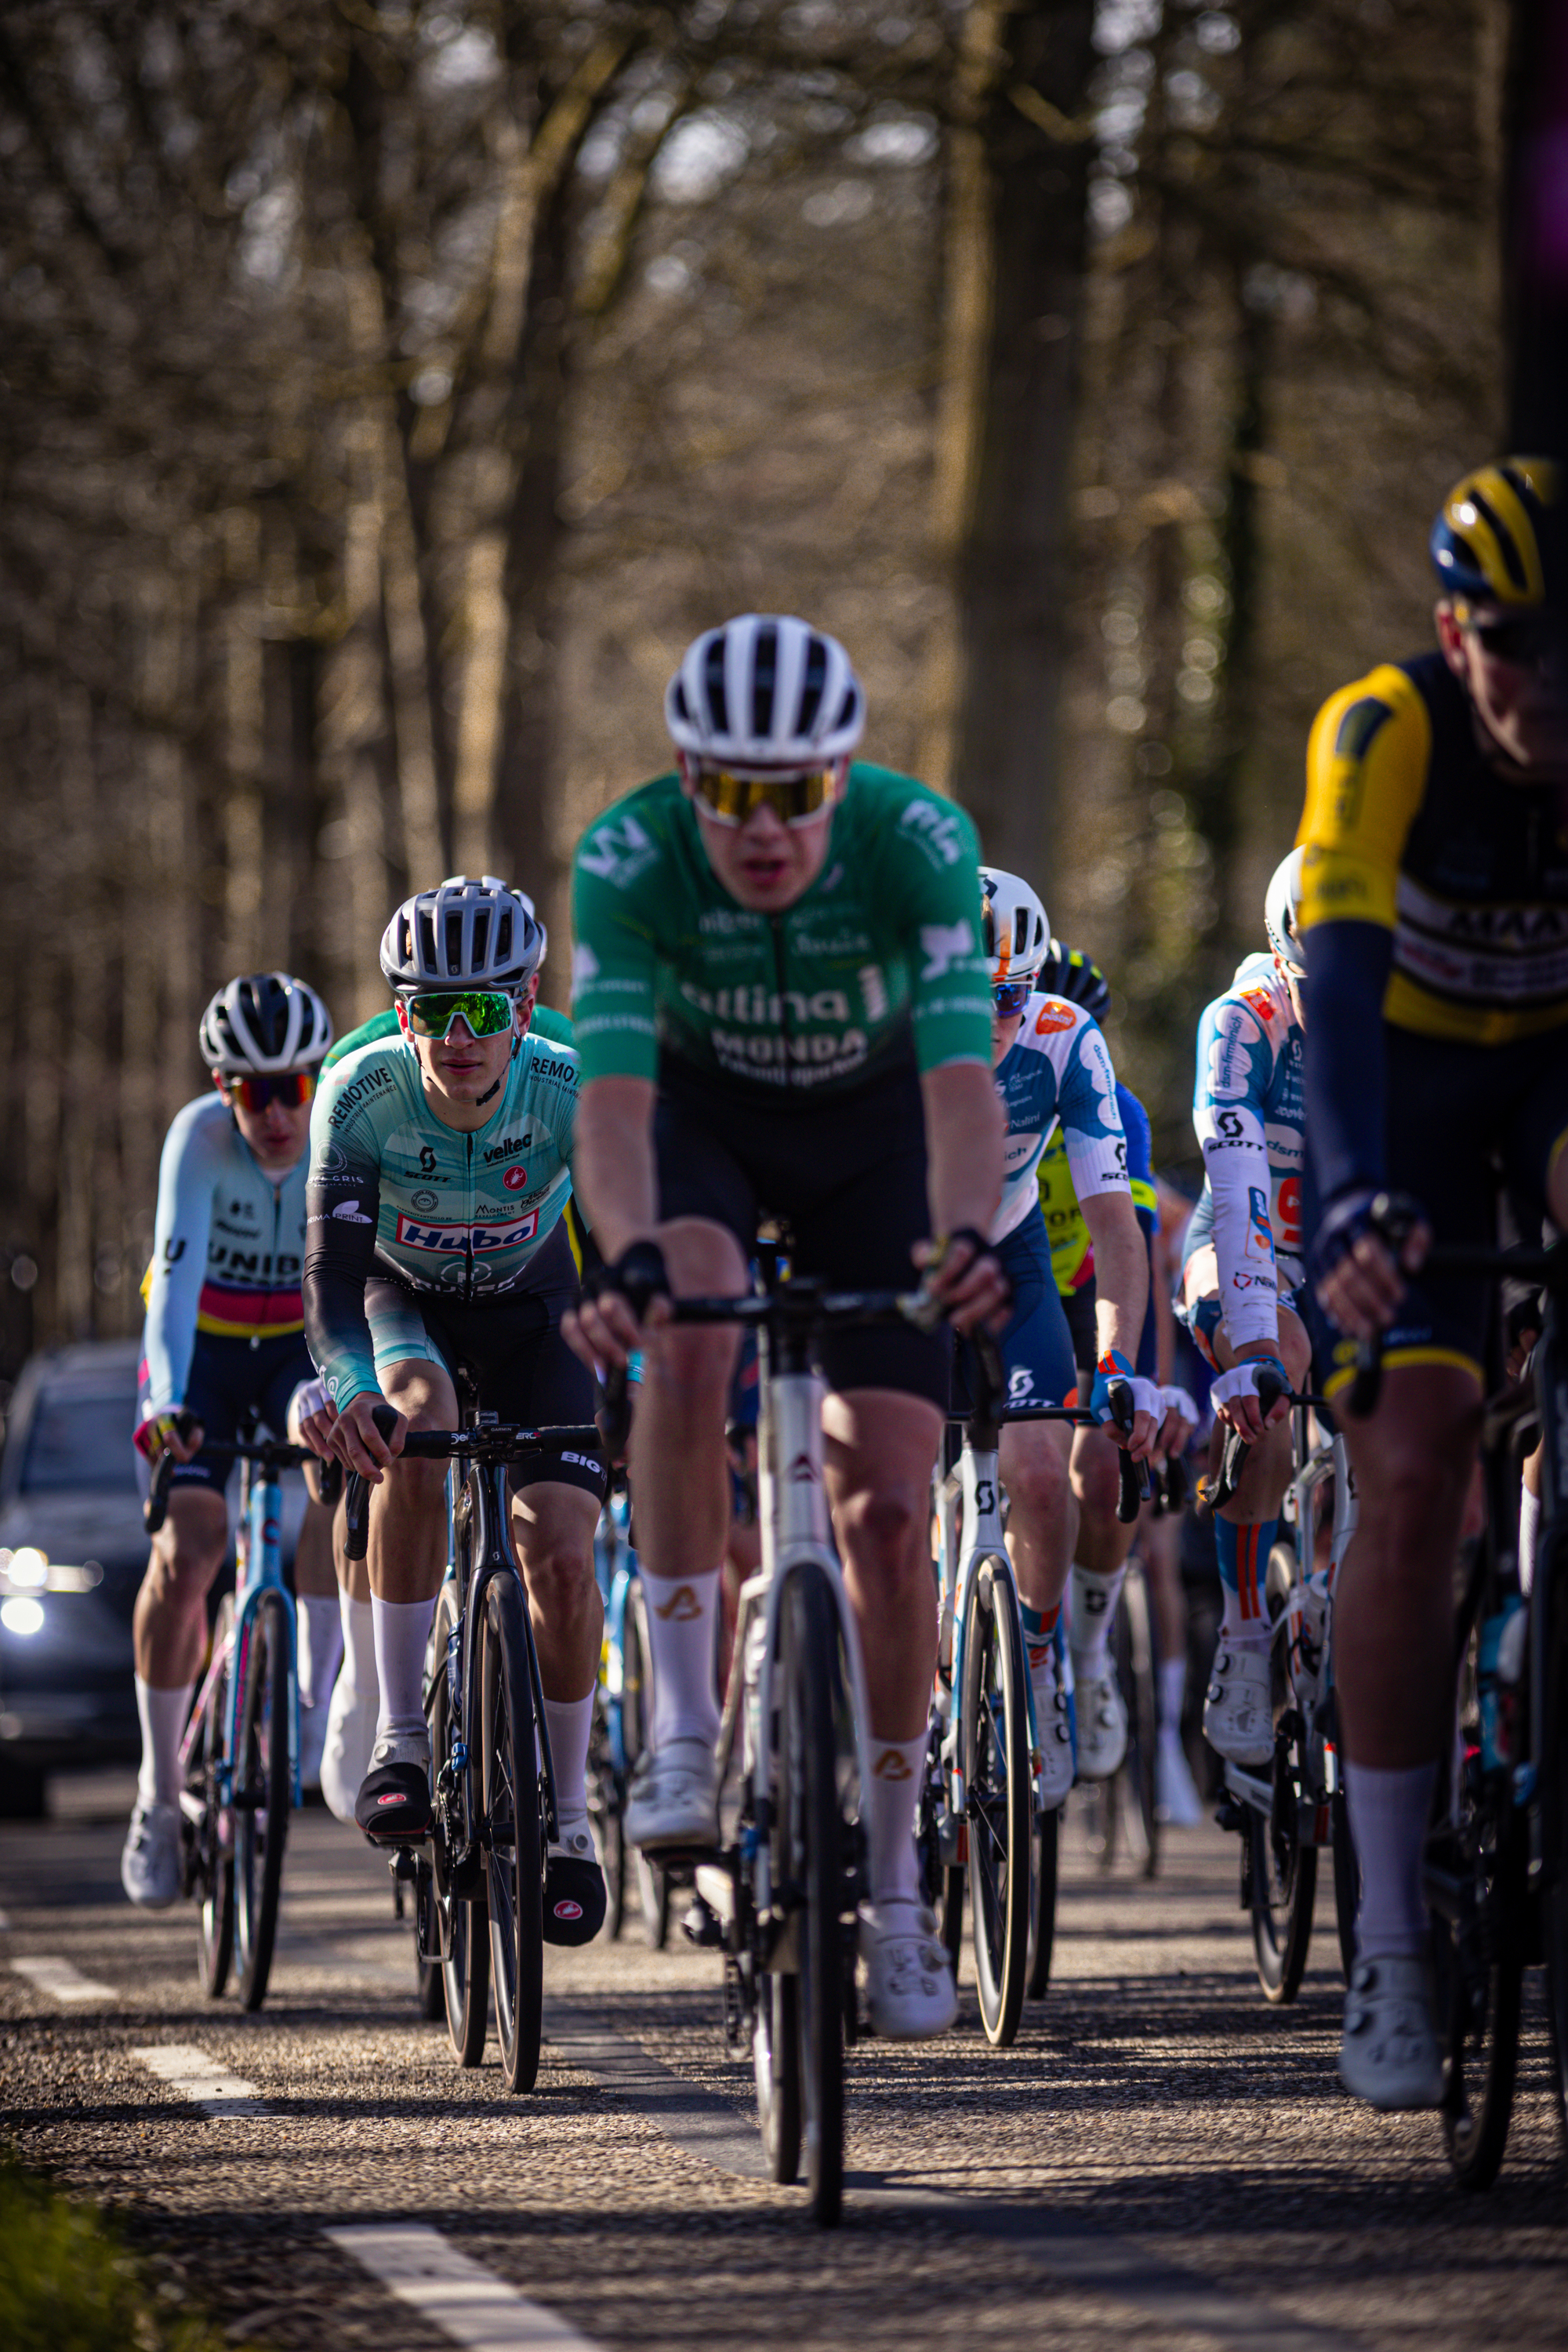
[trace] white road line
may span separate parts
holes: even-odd
[[[9,1961],[12,1971],[30,1980],[38,1990],[65,2004],[115,2002],[120,1998],[117,1989],[82,1975],[68,1959],[57,1956],[18,1956]]]
[[[330,2230],[324,2236],[453,2341],[473,2352],[523,2352],[523,2347],[551,2347],[551,2352],[593,2352],[592,2342],[550,2311],[521,2295],[500,2277],[451,2245],[434,2230],[421,2226],[369,2226]]]
[[[254,2085],[207,2053],[194,2045],[167,2044],[137,2047],[130,2053],[214,2119],[253,2117],[267,2111]]]

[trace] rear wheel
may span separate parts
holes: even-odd
[[[1338,1938],[1342,1971],[1347,1986],[1354,1964],[1356,1945],[1356,1924],[1361,1891],[1360,1866],[1352,1832],[1346,1791],[1342,1779],[1331,1801],[1333,1880]],[[1342,1776],[1342,1759],[1338,1766]]]
[[[489,1922],[498,2035],[508,2088],[515,2093],[530,2091],[536,2082],[542,2036],[544,1850],[532,1693],[521,1580],[510,1573],[492,1575],[485,1588],[479,1659],[483,1808],[488,1843]]]
[[[1135,1813],[1142,1852],[1142,1875],[1152,1878],[1158,1872],[1160,1843],[1157,1780],[1158,1706],[1154,1651],[1148,1591],[1144,1577],[1135,1567],[1124,1584],[1115,1637],[1119,1677],[1128,1707],[1129,1739],[1122,1772],[1125,1799]]]
[[[838,1801],[838,1734],[845,1713],[837,1612],[826,1577],[809,1561],[790,1572],[780,1611],[776,1786],[780,1832],[776,1843],[777,1891],[794,1930],[802,2129],[807,2181],[815,2218],[826,2226],[837,2223],[842,2205],[844,2107],[844,1911],[846,1827]]]
[[[1289,1696],[1287,1619],[1278,1612],[1270,1654],[1273,1716],[1276,1727],[1272,1775],[1273,1802],[1268,1817],[1247,1806],[1245,1872],[1249,1890],[1255,1957],[1260,1987],[1271,2004],[1294,2002],[1304,1973],[1312,1933],[1318,1857],[1316,1845],[1301,1843],[1300,1833],[1301,1802],[1306,1784],[1303,1723]],[[1270,1561],[1271,1585],[1278,1548]]]
[[[1560,2128],[1568,2146],[1568,1619],[1560,1605],[1552,1607],[1547,1636],[1547,1719],[1542,1728],[1542,1832],[1546,1877],[1542,1901],[1542,1923],[1553,2055],[1553,2082]],[[1550,1572],[1538,1556],[1536,1575],[1547,1575],[1547,1596],[1559,1596],[1563,1563],[1561,1552],[1554,1549]]]
[[[797,2178],[801,2140],[801,2076],[797,1976],[768,1971],[760,1978],[753,2032],[753,2063],[761,2132],[771,2179],[781,2184],[793,2183]]]
[[[283,1595],[269,1591],[259,1596],[244,1644],[244,1692],[239,1748],[235,1774],[235,1911],[242,2003],[250,2011],[259,2008],[265,1997],[274,1949],[283,1861],[292,1801],[289,1730],[290,1639]]]
[[[1450,2164],[1458,2184],[1473,2190],[1490,2187],[1500,2167],[1511,2119],[1521,2015],[1528,1857],[1526,1816],[1511,1803],[1506,1783],[1491,1790],[1479,1784],[1479,1753],[1466,1742],[1458,1822],[1443,1830],[1428,1846],[1427,1891],[1434,1902],[1433,1943],[1439,2029],[1448,2063],[1442,2117]]]
[[[184,1818],[181,1832],[188,1843],[187,1867],[192,1890],[198,1905],[198,1977],[209,1998],[222,1996],[232,1963],[234,1935],[234,1871],[231,1836],[226,1848],[218,1781],[230,1688],[233,1596],[224,1596],[214,1633],[214,1655],[226,1657],[225,1666],[214,1679],[202,1710],[186,1769],[184,1788],[200,1804],[199,1819]]]
[[[963,1637],[963,1765],[968,1807],[970,1910],[981,2018],[988,2040],[994,2047],[1009,2044],[1016,2036],[1025,1995],[1030,1911],[1030,1758],[1025,1657],[1016,1592],[1007,1571],[987,1559],[972,1577]]]

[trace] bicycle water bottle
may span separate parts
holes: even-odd
[[[1528,1612],[1522,1598],[1514,1594],[1498,1612],[1487,1618],[1480,1628],[1478,1664],[1478,1696],[1482,1769],[1487,1772],[1512,1766],[1517,1754]]]

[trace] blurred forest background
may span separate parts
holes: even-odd
[[[989,856],[1035,879],[1058,933],[1099,957],[1114,981],[1113,1051],[1153,1113],[1159,1157],[1185,1160],[1194,1016],[1260,932],[1262,886],[1294,832],[1310,716],[1357,669],[1429,641],[1426,528],[1449,479],[1498,446],[1506,421],[1500,276],[1512,15],[1505,0],[0,0],[0,719],[8,760],[0,843],[0,1006],[11,1044],[0,1150],[0,1371],[45,1339],[135,1328],[164,1127],[205,1081],[195,1031],[206,995],[234,971],[279,963],[315,982],[342,1028],[385,1003],[374,950],[395,901],[450,870],[497,870],[533,892],[552,929],[544,998],[564,1003],[571,847],[595,809],[667,763],[661,690],[688,638],[737,607],[802,611],[845,638],[870,692],[869,755],[954,791],[977,815]]]

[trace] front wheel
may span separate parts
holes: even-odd
[[[236,1928],[240,1968],[240,1995],[246,2010],[258,2010],[265,1997],[274,1949],[283,1860],[292,1801],[289,1736],[290,1640],[286,1605],[280,1592],[266,1591],[260,1596],[243,1643],[244,1698],[234,1789]]]
[[[482,2061],[487,2032],[490,1982],[489,1915],[482,1896],[470,1901],[448,1896],[449,1932],[447,1954],[431,1967],[433,2008],[426,2012],[436,2018],[445,2013],[450,2044],[458,2064],[466,2068],[478,2067]],[[460,1623],[455,1587],[447,1584],[441,1592],[435,1615],[426,1710],[431,1734],[431,1773],[438,1779],[459,1728],[452,1721],[447,1659],[450,1638]],[[467,1822],[461,1794],[448,1801],[448,1828],[466,1837],[472,1825]],[[431,1903],[439,1900],[432,1887]]]
[[[1333,1881],[1339,1948],[1344,1981],[1349,1983],[1356,1955],[1356,1927],[1361,1891],[1360,1867],[1350,1821],[1348,1797],[1342,1779],[1331,1801]],[[1342,1759],[1339,1768],[1342,1775],[1344,1768]]]
[[[837,2224],[842,2207],[844,2111],[846,1827],[839,1801],[838,1738],[846,1712],[837,1612],[826,1578],[814,1562],[790,1570],[779,1612],[774,1782],[778,1828],[774,1842],[775,1906],[785,1910],[784,1937],[792,1957],[799,2063],[801,2128],[813,2213],[820,2224]]]
[[[214,1632],[214,1654],[226,1661],[207,1693],[186,1768],[184,1788],[200,1804],[199,1817],[183,1820],[190,1885],[198,1906],[198,1975],[205,1993],[216,2000],[224,1992],[231,1968],[234,1939],[234,1867],[231,1839],[225,1840],[219,1783],[232,1673],[233,1596],[225,1594]]]
[[[1461,1763],[1462,1792],[1457,1822],[1445,1826],[1428,1847],[1426,1875],[1429,1900],[1434,1895],[1433,1944],[1437,2013],[1447,2061],[1442,2120],[1450,2164],[1459,2186],[1479,2190],[1491,2186],[1500,2168],[1511,2120],[1521,2004],[1528,1853],[1524,1814],[1511,1803],[1510,1790],[1478,1788],[1479,1757],[1472,1748]]]
[[[506,2084],[514,2094],[532,2090],[537,2077],[542,2037],[544,1845],[531,1681],[521,1580],[510,1573],[497,1573],[486,1584],[480,1633],[479,1670],[483,1808],[488,1851],[489,1911],[497,2025]]]
[[[1037,1812],[1032,1831],[1031,1854],[1030,1927],[1026,1992],[1028,2000],[1043,1999],[1047,1990],[1053,1952],[1057,1902],[1059,1833],[1061,1807]]]
[[[972,1577],[963,1636],[963,1747],[969,1826],[968,1883],[977,1987],[984,2030],[992,2046],[1006,2046],[1016,2038],[1025,1996],[1030,1913],[1030,1753],[1025,1656],[1017,1601],[1010,1575],[999,1563],[986,1559]]]

